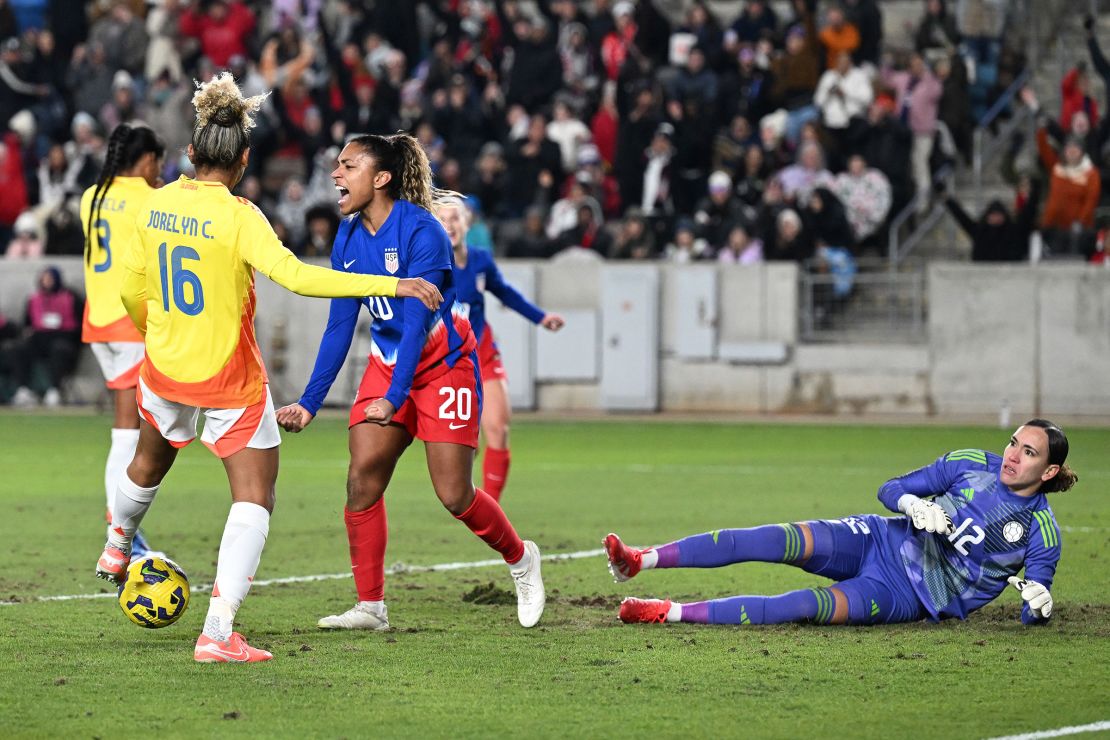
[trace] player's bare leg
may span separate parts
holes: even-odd
[[[508,564],[516,586],[518,602],[518,618],[522,626],[530,627],[538,623],[545,605],[545,595],[540,569],[540,553],[535,543],[521,540],[498,503],[481,489],[475,489],[471,483],[474,450],[464,445],[449,443],[425,443],[429,471],[437,495],[446,508],[492,548],[500,553]]]
[[[96,576],[108,580],[118,581],[129,563],[133,539],[141,521],[150,507],[161,483],[176,458],[178,450],[165,440],[157,429],[144,420],[140,422],[139,438],[134,457],[124,473],[118,479],[107,543],[96,567]]]
[[[194,658],[199,662],[257,662],[271,659],[272,655],[267,651],[251,647],[240,634],[234,631],[234,618],[250,588],[268,535],[269,519],[275,504],[275,487],[279,464],[279,447],[265,449],[245,448],[223,459],[231,490],[232,502],[221,542],[216,578],[204,627],[195,647]]]
[[[389,628],[387,608],[384,602],[384,561],[387,542],[387,522],[384,495],[398,461],[413,439],[404,426],[397,424],[382,426],[372,423],[360,423],[351,428],[349,434],[350,461],[347,484],[347,498],[344,519],[348,535],[351,562],[358,598],[356,605],[344,613],[321,618],[316,625],[323,629],[357,629],[384,630]]]
[[[486,445],[483,457],[483,489],[498,502],[507,480],[510,465],[509,432],[511,411],[506,380],[499,378],[493,378],[483,382],[483,395],[481,429]]]

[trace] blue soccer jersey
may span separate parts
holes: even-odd
[[[299,402],[311,413],[317,413],[349,352],[361,305],[366,307],[372,317],[370,361],[390,370],[392,382],[385,398],[398,409],[407,398],[413,383],[422,383],[447,370],[475,349],[476,341],[464,311],[457,306],[451,247],[446,232],[427,210],[403,200],[398,200],[376,234],[370,234],[357,215],[341,222],[331,254],[332,269],[357,273],[392,275],[401,278],[421,277],[438,286],[445,300],[437,311],[429,311],[419,300],[381,297],[333,299],[312,376]]]
[[[469,249],[465,266],[455,266],[456,300],[468,316],[476,338],[480,341],[486,328],[484,292],[488,291],[498,298],[506,307],[520,314],[533,323],[537,324],[543,319],[544,311],[532,303],[511,285],[505,281],[490,252],[485,250]]]
[[[1007,586],[1007,578],[1025,568],[1025,577],[1051,588],[1061,550],[1060,531],[1044,493],[1026,497],[1016,495],[999,480],[1001,457],[981,450],[967,449],[948,453],[930,465],[889,481],[880,488],[878,497],[887,508],[897,512],[897,501],[906,494],[929,498],[944,509],[953,522],[954,532],[946,536],[916,529],[908,519],[891,520],[888,535],[921,602],[934,619],[949,617],[962,618],[996,598]],[[1025,604],[1021,620],[1027,624],[1042,621],[1032,615]]]

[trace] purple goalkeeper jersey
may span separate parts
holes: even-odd
[[[1051,588],[1061,549],[1060,530],[1044,493],[1026,497],[1016,495],[998,479],[1002,458],[992,453],[972,448],[948,453],[929,465],[887,482],[879,490],[878,497],[887,508],[897,512],[897,502],[903,494],[932,498],[951,518],[955,531],[947,536],[916,529],[908,519],[891,520],[888,535],[891,545],[900,555],[907,574],[921,602],[934,618],[963,617],[996,598],[1007,586],[1007,578],[1025,568],[1025,577]],[[1042,621],[1032,615],[1025,604],[1021,620],[1027,624]]]

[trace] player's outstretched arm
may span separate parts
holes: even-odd
[[[561,315],[554,313],[546,313],[540,321],[540,325],[546,329],[553,332],[559,331],[565,325],[565,321]]]
[[[443,297],[438,287],[422,278],[403,278],[398,281],[396,292],[396,296],[402,298],[412,297],[418,300],[431,310],[437,310],[443,301]]]
[[[276,418],[279,425],[288,432],[297,433],[303,430],[313,420],[314,415],[306,409],[299,403],[293,403],[278,409],[276,413]]]

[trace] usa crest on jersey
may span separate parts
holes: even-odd
[[[399,267],[399,259],[397,250],[386,251],[384,257],[384,265],[386,270],[391,274],[395,274]]]

